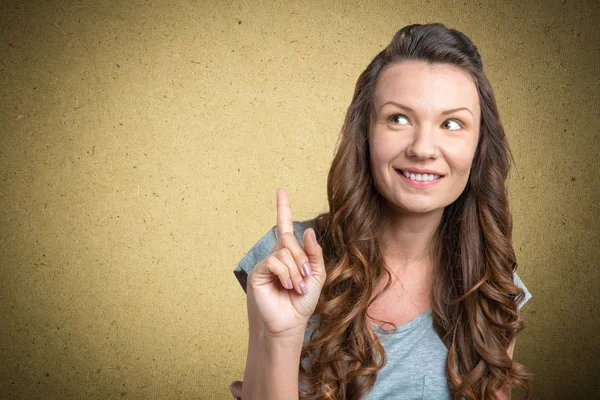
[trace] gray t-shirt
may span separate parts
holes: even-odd
[[[406,323],[397,327],[395,331],[386,329],[374,323],[372,325],[384,348],[387,359],[386,364],[378,373],[375,384],[364,400],[374,400],[400,398],[404,400],[439,399],[447,400],[452,398],[446,378],[446,364],[448,351],[434,329],[430,307],[423,313]],[[234,273],[245,292],[247,276],[258,262],[270,254],[278,238],[277,226],[274,226],[258,241],[240,261]],[[306,228],[314,227],[314,220],[294,222],[294,234],[303,247],[303,234]],[[532,296],[516,273],[514,273],[514,283],[525,291],[525,297],[518,306],[519,310]],[[305,342],[309,339],[311,333],[309,325],[305,334]],[[311,368],[306,358],[302,363],[305,368]],[[310,319],[315,320],[319,316],[315,315]]]

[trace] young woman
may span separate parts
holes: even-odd
[[[282,188],[277,190],[277,224],[253,246],[234,271],[248,297],[249,345],[244,381],[230,386],[235,398],[252,399],[295,399],[299,397],[323,399],[509,399],[512,385],[523,387],[529,399],[532,375],[526,367],[511,360],[517,334],[525,328],[519,310],[531,296],[516,273],[517,263],[511,241],[512,224],[505,183],[510,165],[510,153],[491,86],[485,75],[477,48],[463,33],[438,23],[409,25],[397,31],[391,43],[375,57],[358,79],[328,178],[329,211],[309,221],[293,222],[287,193]]]

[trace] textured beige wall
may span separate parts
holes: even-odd
[[[0,133],[0,397],[20,399],[77,399],[81,398],[228,399],[227,384],[243,376],[247,329],[245,297],[232,272],[239,259],[275,222],[275,189],[283,186],[289,191],[296,220],[313,217],[326,209],[326,177],[343,117],[359,73],[400,27],[410,23],[441,22],[465,32],[480,49],[518,165],[510,184],[519,272],[534,297],[522,310],[528,327],[519,339],[514,357],[535,372],[536,399],[592,398],[598,391],[600,345],[598,341],[599,219],[600,34],[596,24],[600,17],[598,2],[547,1],[461,2],[292,2],[84,1],[4,2],[0,6]]]

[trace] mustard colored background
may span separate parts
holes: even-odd
[[[247,342],[246,298],[232,271],[241,257],[276,222],[275,193],[279,186],[289,190],[295,220],[309,219],[326,210],[326,178],[341,125],[358,75],[401,27],[413,23],[441,22],[466,33],[480,50],[517,163],[509,182],[519,274],[534,296],[522,310],[527,327],[518,339],[514,357],[533,371],[535,399],[589,399],[599,392],[598,292],[600,251],[599,240],[600,14],[599,2],[549,1],[456,2],[416,1],[80,1],[1,2],[0,9],[0,135],[0,397],[8,399],[229,399],[228,383],[243,376]]]

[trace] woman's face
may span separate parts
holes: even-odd
[[[422,61],[406,60],[386,67],[380,76],[376,86],[374,105],[375,114],[371,120],[369,136],[371,167],[376,187],[394,211],[401,214],[439,212],[458,198],[465,188],[478,141],[480,125],[480,109],[478,93],[474,81],[468,72],[447,64],[428,64]]]

